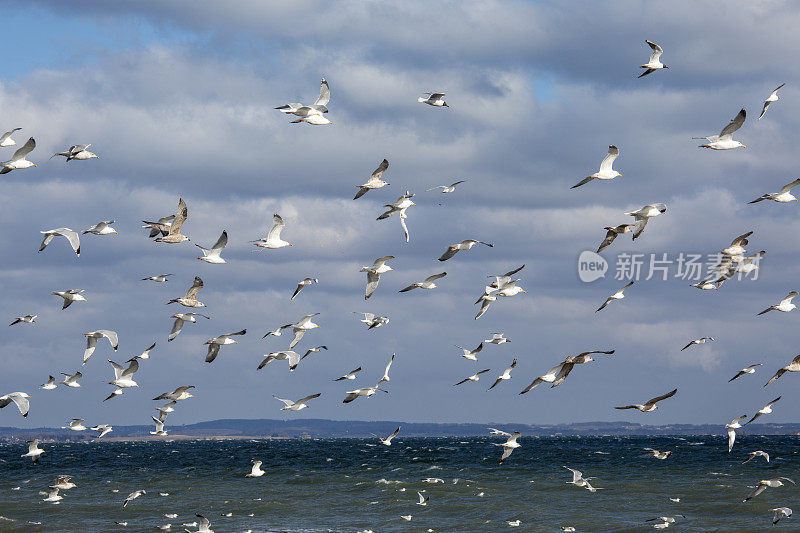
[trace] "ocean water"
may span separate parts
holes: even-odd
[[[800,485],[771,488],[749,502],[741,503],[760,479],[784,476],[800,481],[800,436],[742,436],[729,455],[724,437],[524,437],[506,464],[499,465],[502,437],[458,438],[403,438],[401,434],[388,448],[373,440],[341,439],[147,442],[105,442],[49,444],[39,466],[19,456],[28,449],[23,445],[0,444],[0,531],[94,532],[111,531],[156,531],[156,526],[172,523],[172,531],[184,531],[180,523],[194,521],[195,512],[207,516],[215,532],[302,532],[413,531],[472,532],[495,531],[560,531],[561,526],[574,526],[578,532],[613,532],[653,530],[648,518],[664,515],[684,514],[669,530],[742,532],[800,530],[800,514],[772,525],[771,507],[796,506],[800,513]],[[60,505],[42,502],[39,493],[59,475],[71,475],[77,487],[65,492]],[[572,477],[563,465],[581,470],[599,490],[594,493],[566,483]],[[267,474],[259,478],[246,478],[252,459],[261,459]],[[643,447],[675,452],[664,461],[644,456]],[[762,457],[741,465],[749,451],[763,449],[772,456],[769,464]],[[126,495],[142,488],[148,493],[122,508]],[[431,498],[428,507],[416,506],[418,489]],[[505,521],[519,519],[522,525],[513,529]],[[444,483],[424,483],[425,478],[440,478]],[[178,513],[178,519],[165,519],[165,513]],[[127,527],[115,525],[113,521],[126,521]],[[414,515],[409,523],[399,516]]]

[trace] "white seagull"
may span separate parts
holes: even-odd
[[[703,337],[701,338],[692,340],[685,346],[680,350],[683,351],[694,345],[699,345],[703,344],[707,342],[713,342],[715,339],[712,337]]]
[[[59,236],[65,237],[69,242],[73,250],[79,258],[80,254],[80,238],[78,233],[70,228],[63,227],[50,230],[40,231],[40,233],[45,235],[38,251],[40,252],[44,250],[54,237]]]
[[[198,293],[203,289],[204,285],[203,281],[199,276],[195,276],[193,284],[188,290],[185,296],[169,300],[166,304],[177,303],[185,307],[207,307],[204,303],[200,302],[197,298]]]
[[[308,277],[298,282],[297,287],[290,299],[290,300],[294,300],[294,299],[300,292],[303,288],[314,283],[318,283],[320,281],[316,278],[312,278]]]
[[[394,259],[394,256],[386,256],[378,258],[374,262],[372,266],[363,266],[360,270],[360,272],[367,272],[367,281],[365,295],[365,300],[370,298],[378,286],[380,279],[380,275],[393,270],[394,269],[386,264],[387,260]]]
[[[660,61],[660,57],[663,53],[663,49],[657,44],[648,40],[644,41],[649,45],[652,50],[650,57],[647,63],[639,66],[645,69],[645,71],[637,77],[641,78],[661,69],[669,69],[669,67]]]
[[[59,383],[66,385],[65,386],[73,388],[78,388],[82,386],[76,381],[84,376],[79,371],[72,375],[70,375],[62,372],[61,374],[66,378]]]
[[[507,442],[501,443],[495,443],[496,446],[501,446],[503,449],[503,451],[500,462],[501,464],[505,462],[515,449],[521,446],[516,440],[522,436],[517,430],[512,434],[504,434],[508,436]]]
[[[227,231],[223,230],[220,236],[214,245],[209,249],[203,247],[198,244],[194,244],[200,249],[203,254],[203,256],[196,259],[213,264],[227,264],[227,261],[221,258],[221,254],[228,241]]]
[[[414,289],[419,288],[428,290],[432,289],[437,288],[435,281],[442,278],[447,275],[446,271],[441,273],[432,275],[428,277],[424,280],[420,282],[415,282],[408,286],[398,291],[402,293],[410,291]]]
[[[607,154],[602,161],[598,172],[591,174],[575,185],[570,188],[577,188],[595,179],[606,180],[610,180],[622,175],[622,174],[612,168],[615,160],[620,155],[620,151],[615,145],[610,145]]]
[[[625,406],[615,407],[615,409],[636,409],[640,411],[645,413],[654,411],[658,407],[657,403],[661,401],[669,398],[673,396],[677,393],[677,388],[669,392],[659,396],[653,398],[649,400],[643,404],[634,404]]]
[[[210,363],[214,361],[218,354],[222,345],[235,344],[239,342],[230,337],[235,336],[246,335],[246,329],[242,330],[228,334],[223,334],[213,338],[205,342],[208,346],[207,356],[206,354],[205,362]]]
[[[473,382],[477,382],[480,378],[479,377],[480,375],[488,372],[492,370],[490,369],[487,369],[480,371],[464,379],[453,385],[456,386],[460,385],[469,381]]]
[[[744,464],[750,461],[756,457],[764,457],[767,463],[771,462],[770,461],[770,458],[768,453],[761,450],[757,450],[749,453],[749,457],[744,461],[741,463]]]
[[[699,147],[707,148],[715,150],[726,150],[738,148],[747,148],[740,142],[732,139],[733,134],[744,124],[746,117],[746,113],[745,109],[741,109],[737,116],[732,119],[730,123],[723,128],[719,135],[714,135],[706,137],[695,137],[692,139],[706,139],[708,143],[699,145]]]
[[[273,225],[268,233],[267,237],[254,241],[252,241],[254,245],[260,248],[277,249],[293,245],[290,243],[281,239],[281,233],[285,227],[285,223],[280,215],[274,213],[273,218]]]
[[[491,390],[496,386],[503,381],[511,379],[511,371],[516,367],[518,359],[514,358],[510,366],[506,368],[503,372],[496,380],[487,390]]]
[[[724,426],[727,430],[728,438],[728,449],[729,453],[730,453],[734,445],[736,437],[736,433],[735,430],[741,428],[740,421],[748,417],[747,415],[743,415],[734,419],[729,423]]]
[[[250,472],[244,477],[259,477],[263,476],[266,472],[261,468],[262,461],[258,460],[252,460],[253,465]]]
[[[91,427],[91,430],[95,431],[99,434],[95,437],[98,439],[109,433],[113,431],[113,427],[107,424],[102,424]]]
[[[24,145],[15,151],[10,160],[0,163],[0,174],[5,174],[11,172],[12,170],[23,169],[31,167],[36,167],[37,165],[27,160],[26,157],[35,147],[36,143],[32,136]]]
[[[274,360],[287,360],[289,365],[289,370],[294,371],[301,359],[300,354],[292,350],[286,350],[284,351],[278,351],[265,355],[265,359],[258,365],[257,370],[261,369]]]
[[[791,517],[792,513],[792,509],[787,507],[780,507],[778,508],[769,509],[774,513],[772,524],[774,525],[778,523],[782,517]]]
[[[73,431],[84,431],[88,429],[84,424],[83,426],[84,419],[72,419],[67,427],[62,426],[61,429],[67,429]]]
[[[137,491],[130,493],[123,504],[123,507],[125,507],[134,500],[146,494],[146,490],[137,490]]]
[[[586,478],[584,478],[581,471],[564,466],[562,466],[566,469],[572,472],[573,476],[572,481],[568,481],[567,484],[572,484],[582,488],[586,488],[588,491],[593,493],[597,491],[598,489],[592,486]]]
[[[99,330],[83,334],[87,340],[87,345],[83,357],[83,364],[84,366],[95,351],[98,339],[107,338],[114,351],[118,350],[118,336],[115,331],[107,330]]]
[[[202,317],[208,319],[211,317],[197,313],[178,313],[170,316],[176,319],[174,323],[168,338],[168,342],[174,340],[180,333],[185,322],[197,323],[196,317]]]
[[[797,355],[789,364],[779,369],[775,373],[764,386],[765,387],[769,385],[781,377],[784,373],[789,372],[796,372],[800,371],[800,355]]]
[[[359,314],[364,315],[364,318],[359,321],[367,325],[369,330],[383,326],[389,323],[389,318],[382,316],[376,316],[372,313],[364,312],[353,312],[353,314]]]
[[[14,321],[8,325],[11,326],[20,323],[33,324],[38,315],[24,315],[26,316],[15,317]]]
[[[404,231],[405,239],[407,243],[410,241],[410,235],[405,220],[407,216],[406,212],[409,207],[417,205],[410,199],[415,195],[406,190],[406,193],[398,198],[394,203],[385,204],[384,207],[390,208],[380,215],[376,220],[382,220],[388,218],[392,215],[399,214],[400,223]]]
[[[4,132],[0,137],[0,147],[16,146],[18,144],[10,137],[14,132],[22,130],[22,128],[15,128],[11,130]]]
[[[86,234],[90,233],[96,235],[101,235],[118,234],[117,230],[109,225],[112,224],[116,221],[113,220],[99,222],[86,230],[83,231],[82,234]]]
[[[649,204],[635,211],[623,213],[626,215],[633,216],[635,220],[632,239],[635,240],[639,237],[644,230],[650,218],[655,217],[666,212],[667,208],[665,204],[661,203]]]
[[[771,200],[780,203],[787,203],[798,200],[791,192],[792,189],[800,184],[800,179],[797,179],[785,185],[776,193],[767,193],[752,201],[748,202],[748,204],[752,204],[760,202],[764,200]]]
[[[285,410],[298,411],[310,407],[307,402],[320,396],[321,396],[321,393],[316,393],[302,398],[295,401],[290,400],[277,397],[278,396],[273,395],[274,398],[284,403],[286,405],[280,410]]]
[[[746,374],[754,374],[757,367],[762,365],[762,363],[756,363],[758,364],[753,364],[740,370],[738,373],[729,380],[729,383]]]
[[[390,184],[382,179],[383,174],[388,168],[389,164],[388,160],[384,159],[373,173],[372,173],[367,182],[359,186],[359,190],[353,199],[355,200],[366,194],[369,190],[381,188]]]
[[[385,438],[379,438],[379,439],[381,443],[382,444],[386,446],[390,446],[391,444],[392,439],[396,437],[399,432],[402,426],[398,426],[396,430],[391,434]]]
[[[357,379],[356,378],[356,374],[362,370],[362,369],[361,365],[357,368],[352,370],[346,374],[338,378],[334,379],[334,381],[353,380]]]
[[[779,304],[771,306],[758,314],[757,316],[762,315],[770,311],[775,310],[783,312],[789,312],[795,309],[798,309],[796,305],[792,303],[793,298],[798,296],[798,291],[791,291]]]
[[[143,281],[152,281],[160,283],[166,282],[168,281],[168,277],[173,275],[175,274],[169,273],[170,274],[165,274],[152,276],[140,279]]]
[[[343,403],[349,403],[353,401],[359,397],[369,397],[374,395],[377,391],[381,391],[387,393],[388,391],[380,388],[380,382],[373,387],[367,387],[361,388],[346,392],[347,395],[343,401]]]
[[[779,487],[784,485],[783,480],[787,481],[795,485],[795,482],[790,479],[786,477],[778,477],[774,478],[765,480],[761,480],[752,493],[747,496],[742,502],[746,502],[762,493],[768,487],[773,487],[771,488]]]
[[[432,106],[439,107],[449,107],[449,106],[444,99],[446,93],[442,92],[434,92],[432,93],[422,93],[428,96],[426,97],[418,97],[418,102],[427,104]]]
[[[81,144],[79,145],[73,145],[66,151],[55,153],[50,159],[57,156],[62,156],[66,158],[64,162],[68,162],[74,159],[77,160],[87,160],[93,158],[99,158],[99,156],[87,150],[92,144]]]
[[[39,389],[48,390],[53,390],[57,388],[57,384],[55,382],[55,377],[49,374],[47,382],[41,385]]]
[[[289,346],[290,349],[297,345],[307,331],[320,327],[317,323],[312,322],[312,318],[320,314],[321,313],[313,313],[302,317],[297,323],[281,326],[281,329],[292,328],[294,337]]]
[[[630,287],[634,284],[634,281],[630,281],[630,282],[621,288],[616,292],[607,298],[606,301],[594,312],[598,312],[605,308],[609,303],[615,300],[625,299],[624,291]]]
[[[327,80],[323,77],[321,81],[320,94],[314,104],[306,106],[300,103],[290,103],[273,108],[285,114],[290,114],[302,117],[308,117],[316,115],[320,115],[328,112],[327,105],[330,100],[330,89]]]
[[[764,102],[762,110],[757,120],[760,120],[764,115],[771,104],[779,99],[777,92],[786,85],[784,83],[779,86],[768,96]]]
[[[20,456],[23,457],[31,457],[33,464],[37,464],[39,462],[41,455],[46,452],[38,447],[41,442],[37,439],[31,441],[27,441],[28,447],[28,452]]]
[[[441,189],[441,194],[446,194],[453,193],[456,189],[457,185],[465,182],[467,180],[461,180],[454,182],[449,185],[440,185],[427,189],[426,188],[426,193],[437,189]]]
[[[504,333],[500,332],[501,333],[493,333],[491,339],[487,339],[482,342],[498,345],[511,342],[510,339],[504,337]]]
[[[163,393],[155,398],[153,398],[154,401],[163,400],[179,401],[190,398],[194,396],[187,391],[190,389],[195,388],[194,384],[189,386],[182,386],[177,388],[173,391],[168,393]]]
[[[758,411],[756,413],[749,421],[743,425],[747,425],[751,423],[760,417],[766,414],[770,414],[773,412],[771,406],[781,400],[782,396],[780,396],[770,402],[764,407]]]
[[[478,244],[482,244],[488,247],[493,247],[493,244],[488,243],[474,239],[468,239],[460,242],[460,243],[449,245],[447,249],[438,259],[440,261],[445,261],[453,257],[460,251],[465,250],[463,251],[470,250],[474,246]]]
[[[140,387],[133,379],[133,375],[139,370],[138,358],[133,358],[129,363],[128,367],[123,367],[113,361],[109,361],[113,368],[115,376],[115,379],[108,383],[121,389],[135,387]]]
[[[393,353],[390,359],[385,368],[383,375],[380,379],[378,383],[378,387],[381,383],[385,382],[389,382],[390,380],[389,375],[389,371],[391,367],[396,356],[396,353]]]
[[[469,350],[458,345],[454,345],[458,348],[462,350],[461,356],[469,360],[477,361],[477,354],[481,352],[484,346],[482,341],[475,349]]]

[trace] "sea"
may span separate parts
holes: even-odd
[[[800,506],[800,487],[787,482],[784,487],[770,488],[747,503],[742,502],[759,480],[784,476],[800,482],[800,436],[742,436],[729,454],[726,436],[649,437],[525,437],[505,463],[500,463],[502,437],[403,438],[402,433],[388,447],[373,439],[206,440],[63,443],[44,444],[45,453],[38,465],[20,456],[28,450],[24,444],[0,444],[0,532],[150,532],[171,523],[170,531],[197,530],[180,524],[196,522],[196,512],[208,518],[214,532],[419,532],[562,531],[562,527],[574,527],[576,532],[652,531],[655,517],[679,515],[669,530],[739,532],[800,530],[800,516],[784,518],[773,527],[771,508]],[[65,492],[59,504],[43,502],[41,495],[58,475],[70,475],[77,486]],[[573,478],[565,466],[579,470],[598,491],[592,492],[568,483]],[[262,461],[266,476],[246,478],[254,458]],[[674,452],[667,460],[659,460],[647,455],[643,448]],[[754,449],[770,453],[770,463],[759,457],[741,464]],[[145,494],[122,508],[128,493],[144,489]],[[429,499],[427,506],[418,506],[418,491]]]

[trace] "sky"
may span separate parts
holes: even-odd
[[[166,426],[222,418],[315,418],[441,422],[512,422],[542,424],[594,421],[723,424],[783,396],[766,422],[796,422],[791,407],[800,397],[797,375],[788,374],[765,389],[766,379],[795,356],[800,312],[756,314],[798,288],[798,205],[748,202],[797,178],[796,144],[800,141],[800,77],[793,71],[800,7],[791,2],[529,2],[513,1],[417,2],[226,2],[151,1],[6,2],[5,64],[0,76],[0,129],[24,128],[13,136],[20,144],[33,135],[38,145],[29,158],[39,166],[0,176],[2,314],[9,323],[18,315],[38,314],[37,324],[3,327],[0,392],[30,392],[32,405],[27,421],[11,408],[0,411],[0,426],[59,426],[76,417],[93,424],[149,424],[156,394],[194,384],[196,397],[180,403]],[[613,279],[619,254],[710,254],[752,229],[748,251],[767,250],[756,280],[729,281],[718,291],[699,291],[682,278],[641,280],[599,314],[594,310],[625,282]],[[669,206],[634,243],[626,234],[603,253],[611,268],[604,278],[584,284],[576,273],[579,253],[597,248],[608,226],[632,221],[624,213],[658,201]],[[310,355],[292,374],[282,360],[255,371],[264,354],[288,348],[287,336],[261,338],[266,332],[314,312],[321,328],[308,333],[295,350],[326,344],[330,350]],[[292,124],[274,106],[316,99],[321,76],[331,83],[330,126]],[[185,310],[165,302],[184,294],[197,274],[206,282],[200,297],[211,320],[186,325],[177,340],[167,343],[173,313]],[[188,203],[187,243],[168,245],[148,241],[140,221],[174,214],[179,196]],[[490,278],[524,264],[519,284],[528,292],[497,302],[476,322],[474,302]],[[61,238],[37,255],[41,230],[65,226],[80,230],[112,218],[119,235],[86,236],[78,259]],[[617,352],[576,368],[562,386],[517,393],[568,355],[595,349]],[[156,341],[157,347],[135,376],[141,386],[105,403],[113,373],[107,359],[123,362]],[[700,149],[691,137],[716,134],[743,107],[749,118],[735,137],[748,147],[724,152]],[[266,235],[274,212],[283,216],[290,248],[255,253],[249,241]],[[407,219],[412,241],[406,245],[397,217],[376,221],[383,208],[408,189],[416,194]],[[622,151],[614,166],[623,177],[569,189],[598,166],[611,143]],[[374,384],[395,351],[387,393],[342,405],[346,390]],[[395,255],[374,296],[365,303],[363,266],[384,255]],[[117,354],[104,342],[81,368],[86,331],[114,329],[121,339]],[[244,328],[249,332],[210,364],[204,363],[207,339]],[[209,246],[227,229],[226,266],[200,263],[195,243]],[[389,186],[352,201],[353,194],[385,157]],[[81,389],[39,390],[49,374],[84,372]],[[641,402],[677,387],[679,393],[650,415],[612,407]],[[645,39],[658,42],[669,69],[636,79],[650,52]],[[462,359],[457,345],[473,347],[501,331],[513,342],[484,348],[477,363]],[[440,263],[436,260],[448,245],[471,237],[492,243]],[[51,153],[87,142],[101,158],[67,163]],[[286,414],[272,395],[293,399],[322,392],[305,411]],[[433,291],[396,292],[410,283],[445,270],[448,274]],[[61,311],[61,300],[49,292],[83,287],[87,300]],[[449,108],[431,108],[416,101],[424,91],[446,91]],[[368,332],[353,311],[389,316],[389,325]],[[764,99],[783,82],[780,98],[761,121],[756,120]],[[517,357],[512,379],[487,392],[488,385]],[[726,383],[740,368],[763,362],[754,376]],[[290,301],[297,282],[308,276],[321,280]],[[466,179],[452,195],[425,189]],[[357,381],[334,384],[333,379],[362,365]],[[492,368],[478,383],[452,384],[484,368]],[[143,276],[175,273],[164,285],[140,281]],[[680,351],[692,339],[711,336],[715,342]]]

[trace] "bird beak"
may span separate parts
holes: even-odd
[[[389,269],[390,271],[394,271],[394,269],[390,267]]]
[[[237,343],[239,342],[234,340],[234,341],[232,342]]]
[[[520,291],[523,293],[526,293],[526,291],[524,290]]]
[[[418,205],[413,202],[411,202],[411,205],[415,206]]]
[[[746,145],[742,145],[742,148],[746,148]]]
[[[32,164],[32,166],[36,167],[37,165],[36,164]]]
[[[118,234],[118,231],[114,230],[113,233]]]
[[[289,246],[293,246],[294,245],[290,243]]]

